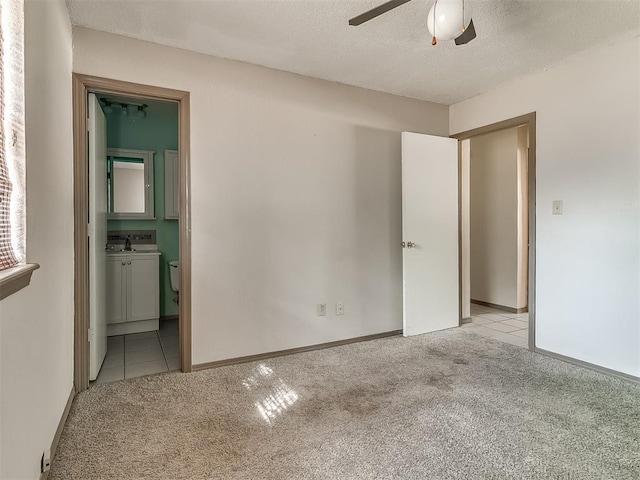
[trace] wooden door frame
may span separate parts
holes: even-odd
[[[73,72],[72,77],[73,103],[74,189],[74,387],[76,392],[84,391],[89,385],[89,351],[88,344],[89,310],[88,269],[88,196],[87,192],[88,172],[87,127],[87,93],[93,92],[174,102],[178,104],[179,196],[179,254],[180,268],[179,339],[179,349],[180,367],[183,372],[192,371],[191,298],[191,231],[190,186],[190,96],[189,92],[121,81],[81,74]]]
[[[458,140],[459,146],[458,150],[459,182],[458,186],[459,216],[459,226],[462,222],[461,199],[462,201],[461,174],[462,161],[461,152],[461,142],[477,136],[521,126],[527,126],[529,131],[528,174],[528,256],[528,302],[529,324],[528,347],[531,352],[535,351],[535,335],[536,285],[535,281],[536,275],[536,178],[536,112],[523,115],[449,136]],[[459,245],[460,255],[462,252],[462,241],[461,232],[459,227]],[[459,262],[460,283],[462,280],[462,262]],[[460,313],[462,306],[462,289],[460,289]]]

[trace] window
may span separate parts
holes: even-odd
[[[23,5],[21,0],[3,0],[0,6],[0,270],[14,266],[25,261],[25,202],[24,185],[25,181],[24,132],[23,17]]]
[[[37,264],[26,265],[25,240],[26,209],[25,190],[24,71],[24,59],[23,0],[1,0],[0,5],[0,300],[28,285],[32,271],[38,268]]]

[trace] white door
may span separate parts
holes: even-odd
[[[106,119],[103,113],[98,100],[94,94],[89,94],[88,100],[89,158],[88,172],[89,184],[89,301],[89,352],[90,380],[96,380],[107,351],[106,306],[106,260],[107,228],[107,140]]]
[[[402,132],[402,188],[403,250],[403,332],[406,337],[459,326],[458,172],[457,139]]]

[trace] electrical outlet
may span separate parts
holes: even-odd
[[[563,201],[561,200],[554,200],[552,203],[552,214],[555,215],[562,215],[563,213]]]
[[[51,459],[50,458],[51,454],[50,453],[50,449],[46,449],[43,453],[42,457],[41,458],[41,474],[50,470]]]
[[[317,304],[317,315],[320,316],[326,316],[326,303],[321,303]]]
[[[336,314],[337,316],[341,316],[344,315],[344,302],[342,301],[340,301],[336,303]]]

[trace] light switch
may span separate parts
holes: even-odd
[[[552,214],[555,215],[562,215],[563,213],[563,201],[561,200],[554,200],[552,203]]]

